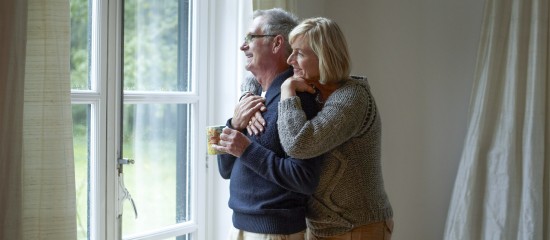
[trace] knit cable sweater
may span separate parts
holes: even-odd
[[[307,222],[308,226],[314,235],[321,237],[338,235],[351,230],[355,227],[388,219],[394,215],[384,188],[381,165],[381,120],[366,78],[352,77],[328,97],[323,108],[314,119],[307,120],[300,106],[298,97],[294,97],[281,101],[279,108],[278,129],[281,143],[288,154],[293,157],[306,159],[324,154],[325,158],[322,168],[322,173],[319,185],[308,203]]]

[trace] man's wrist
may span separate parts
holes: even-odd
[[[243,130],[247,127],[242,128],[235,126],[239,124],[235,124],[234,121],[233,123],[234,119],[233,117],[229,122],[228,124],[230,125],[228,127],[234,130],[236,130],[242,132],[243,132]]]

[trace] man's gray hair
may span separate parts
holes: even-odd
[[[293,14],[286,11],[280,8],[272,8],[274,9],[262,10],[258,10],[254,11],[253,18],[262,17],[266,18],[266,24],[262,28],[263,34],[271,34],[282,35],[285,40],[285,46],[287,49],[289,56],[292,51],[288,40],[289,34],[298,24],[300,19]]]

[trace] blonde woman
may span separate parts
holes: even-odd
[[[307,239],[391,239],[393,228],[393,211],[384,188],[381,164],[381,119],[373,96],[366,78],[350,77],[350,59],[347,44],[343,34],[335,22],[326,18],[313,18],[302,21],[290,34],[289,39],[293,52],[286,62],[294,68],[294,76],[286,80],[281,87],[281,96],[278,111],[278,130],[282,145],[289,156],[301,159],[305,159],[325,155],[319,185],[308,202],[307,221]],[[309,121],[301,107],[299,99],[296,94],[304,91],[317,94],[317,102],[323,109]]]

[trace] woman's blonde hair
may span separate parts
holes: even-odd
[[[310,47],[318,57],[319,61],[319,68],[320,78],[319,82],[322,84],[339,82],[344,81],[349,78],[351,65],[349,53],[345,38],[339,26],[332,20],[322,17],[318,17],[304,20],[290,32],[289,41],[292,44],[298,37],[303,36],[308,42]]]

